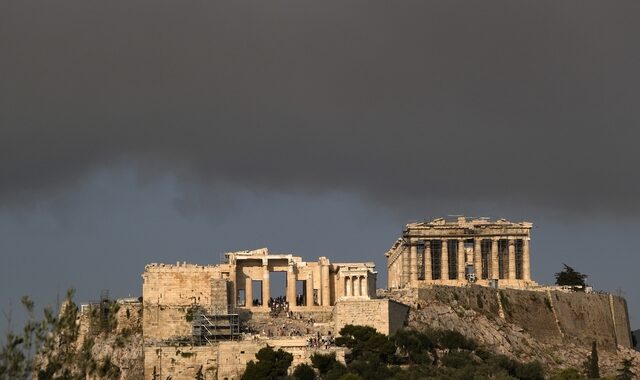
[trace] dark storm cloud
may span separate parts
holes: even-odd
[[[63,188],[98,168],[133,159],[144,170],[174,171],[196,183],[228,182],[259,190],[300,191],[346,190],[393,203],[430,199],[467,199],[473,201],[525,201],[529,204],[567,210],[638,211],[639,178],[635,171],[638,161],[640,65],[640,4],[633,1],[482,1],[366,2],[258,1],[254,2],[80,1],[34,2],[0,2],[0,202]]]

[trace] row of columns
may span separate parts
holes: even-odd
[[[352,296],[356,297],[361,296],[368,296],[368,282],[366,276],[346,276],[344,280],[344,296],[350,297]]]
[[[501,240],[508,240],[508,279],[516,279],[516,268],[515,245],[516,240],[522,240],[522,268],[521,279],[526,280],[531,280],[530,267],[529,238],[520,239],[491,237],[491,244],[489,278],[495,279],[499,279],[499,266],[498,243]],[[404,255],[402,264],[404,273],[409,274],[409,278],[404,280],[416,285],[419,281],[418,254],[418,241],[414,240],[410,242],[409,256]],[[467,261],[464,238],[457,238],[457,279],[464,280]],[[480,278],[482,271],[482,241],[487,239],[474,239],[473,257],[471,261],[475,269],[477,278]],[[440,279],[445,280],[449,280],[449,265],[448,242],[450,239],[441,240],[441,274]],[[425,280],[432,280],[431,241],[425,240],[425,247],[423,257]]]
[[[330,297],[330,272],[328,263],[322,263],[319,269],[320,279],[319,277],[318,304],[325,306],[329,306],[331,302]],[[287,273],[286,297],[291,306],[295,306],[296,294],[296,284],[297,278],[295,265],[291,263],[288,268]],[[267,308],[270,297],[270,277],[268,263],[268,259],[263,259],[262,266],[262,306]],[[312,271],[305,280],[306,286],[305,291],[306,295],[305,306],[313,306],[314,299],[314,274]],[[244,286],[245,292],[245,305],[250,308],[253,304],[253,286],[251,277],[246,277]],[[236,285],[237,276],[236,271],[232,271],[233,293],[237,292],[240,287]]]

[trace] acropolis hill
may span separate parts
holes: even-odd
[[[459,218],[453,220],[440,219],[407,224],[402,234],[385,254],[389,281],[386,289],[378,289],[376,268],[373,262],[335,262],[325,256],[309,262],[291,253],[274,253],[265,248],[225,253],[223,262],[215,264],[147,264],[143,271],[142,302],[123,300],[116,316],[119,330],[141,328],[139,376],[132,370],[123,372],[122,378],[167,379],[193,379],[200,369],[207,379],[238,379],[260,348],[268,346],[283,349],[293,354],[292,368],[298,363],[309,363],[311,354],[334,352],[342,362],[349,351],[333,344],[335,335],[347,324],[368,325],[389,336],[405,326],[420,329],[437,327],[456,330],[494,351],[525,360],[538,360],[553,368],[569,364],[579,368],[594,340],[600,345],[603,368],[616,366],[621,353],[632,355],[629,323],[625,299],[610,294],[578,292],[551,286],[541,286],[532,280],[529,261],[536,255],[529,250],[531,223]],[[276,293],[271,281],[277,272],[284,273],[286,280],[283,294]],[[80,321],[86,325],[91,310],[99,305],[86,305]],[[89,335],[91,329],[85,326],[84,333]]]

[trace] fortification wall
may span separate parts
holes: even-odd
[[[404,325],[409,309],[409,307],[393,300],[385,299],[374,299],[370,300],[347,300],[336,302],[334,313],[335,323],[335,331],[337,332],[343,327],[348,324],[357,325],[364,325],[373,327],[378,331],[387,335],[391,335]]]
[[[192,327],[191,322],[187,320],[187,313],[190,306],[180,306],[150,305],[145,303],[144,307],[143,322],[143,329],[145,341],[158,341],[168,339],[173,339],[181,337],[190,337],[192,333]]]
[[[292,338],[290,339],[273,339],[253,341],[221,342],[218,345],[219,353],[218,380],[226,379],[230,380],[239,379],[242,375],[248,362],[252,360],[256,360],[255,354],[261,349],[267,346],[271,347],[275,350],[282,349],[292,354],[293,358],[292,362],[289,368],[290,372],[298,365],[304,363],[311,364],[311,356],[315,353],[328,354],[332,352],[336,352],[336,359],[344,364],[345,348],[333,347],[327,350],[316,348],[307,347],[306,338]]]
[[[228,302],[227,280],[221,278],[220,266],[202,266],[186,264],[186,265],[162,265],[149,265],[145,268],[143,285],[144,305],[143,328],[145,340],[155,341],[190,336],[192,328],[188,316],[189,310],[196,306],[208,311],[215,310],[220,313],[226,313]]]
[[[610,299],[613,317],[615,322],[616,336],[617,344],[633,348],[633,341],[628,313],[627,301],[623,297],[615,296],[610,296]]]
[[[631,347],[631,340],[626,302],[623,298],[606,294],[574,292],[568,293],[556,291],[535,291],[508,289],[497,290],[479,286],[462,287],[432,286],[418,290],[418,299],[432,302],[437,301],[447,304],[459,304],[494,318],[499,318],[516,325],[541,342],[553,344],[568,341],[585,347],[596,341],[600,347],[606,350],[615,350],[620,345],[627,348]]]
[[[328,354],[335,351],[337,360],[344,363],[345,352],[344,348],[331,348],[327,350],[306,347],[306,339],[269,339],[271,340],[248,341],[230,341],[220,342],[207,346],[148,346],[144,348],[144,379],[151,379],[154,370],[159,379],[165,379],[170,376],[172,380],[192,380],[201,367],[205,379],[219,379],[236,380],[241,378],[249,361],[256,360],[255,356],[261,348],[269,346],[276,350],[281,348],[293,355],[293,359],[290,370],[302,363],[311,363],[310,358],[314,353]]]
[[[206,379],[217,379],[218,367],[218,346],[184,347],[174,347],[166,346],[164,347],[144,347],[144,379],[153,379],[154,369],[158,379],[187,380],[195,379],[197,373],[202,365],[202,372]]]
[[[211,279],[220,279],[221,275],[220,266],[204,266],[188,264],[178,265],[152,264],[146,266],[143,275],[143,293],[145,304],[174,305],[190,305],[194,303],[205,305],[211,304]]]

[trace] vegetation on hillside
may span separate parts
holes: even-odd
[[[117,326],[113,312],[118,310],[115,302],[108,305],[110,312],[103,316],[91,312],[91,328],[94,332],[87,335],[81,345],[77,345],[79,330],[77,322],[79,310],[73,299],[74,291],[69,290],[57,313],[50,307],[45,307],[42,319],[36,319],[34,303],[26,295],[21,301],[28,314],[28,318],[20,332],[6,331],[3,344],[0,348],[0,380],[36,379],[41,380],[57,379],[74,380],[85,380],[88,375],[96,375],[103,379],[119,379],[121,371],[113,362],[109,356],[96,361],[92,352],[98,334],[108,334]],[[121,346],[127,343],[127,334],[123,334],[116,339],[115,344]]]
[[[291,355],[281,350],[275,351],[269,347],[261,349],[256,356],[257,361],[250,362],[242,379],[268,380],[288,378],[298,380],[325,380],[452,379],[509,379],[540,380],[544,379],[544,372],[539,362],[522,363],[501,355],[496,355],[477,347],[475,343],[455,331],[445,330],[431,330],[427,331],[401,330],[391,337],[381,334],[371,327],[348,325],[340,330],[340,335],[336,340],[336,344],[349,349],[345,365],[337,360],[335,354],[314,354],[311,358],[313,369],[304,363],[294,368],[292,376],[286,377],[287,368],[291,362]]]

